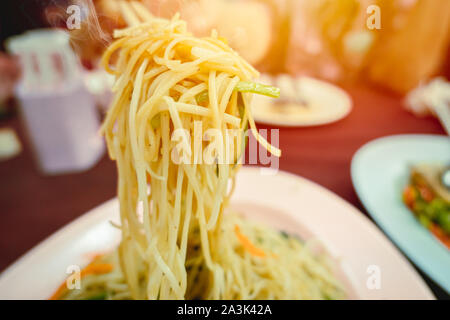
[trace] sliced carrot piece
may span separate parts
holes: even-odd
[[[439,240],[450,250],[450,237],[446,235],[444,231],[436,224],[435,223],[431,223],[429,228],[432,234]]]
[[[419,186],[418,189],[422,198],[427,202],[429,203],[430,202],[434,199],[434,194],[428,187],[424,186]]]
[[[244,248],[254,256],[259,257],[266,257],[266,253],[261,249],[254,246],[252,242],[245,236],[240,232],[240,229],[238,225],[235,225],[235,229],[234,230],[236,234],[237,237]]]
[[[91,263],[82,270],[81,269],[80,278],[82,278],[90,274],[103,274],[111,272],[113,269],[113,265],[109,264],[97,264]],[[66,284],[66,279],[58,288],[54,293],[49,299],[50,300],[58,300],[67,289]]]
[[[406,187],[403,192],[403,198],[406,205],[411,209],[413,209],[415,200],[416,198],[416,193],[414,189],[411,185],[410,185]]]
[[[81,272],[81,278],[82,278],[87,275],[92,274],[103,274],[111,272],[113,270],[113,266],[110,264],[104,263],[106,264],[90,264],[84,268]]]

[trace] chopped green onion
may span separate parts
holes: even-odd
[[[437,221],[439,225],[444,231],[446,233],[449,235],[450,235],[450,211],[443,211],[438,215],[437,220]]]
[[[426,228],[428,228],[430,226],[431,222],[431,220],[426,216],[422,214],[421,213],[418,217],[420,223]]]
[[[257,94],[265,95],[270,97],[277,98],[280,96],[280,90],[279,88],[254,82],[240,81],[233,90],[240,92],[251,92]],[[196,95],[196,99],[197,103],[201,103],[208,100],[208,91],[206,90]]]
[[[288,239],[290,238],[288,237],[290,237],[288,233],[284,231],[281,231],[280,233],[283,238]]]
[[[108,293],[104,292],[96,295],[94,295],[85,299],[86,300],[106,300],[107,296],[107,294]]]
[[[206,90],[202,92],[198,94],[197,93],[196,100],[198,104],[199,104],[204,102],[208,100],[208,91]]]
[[[241,92],[250,92],[267,96],[277,98],[280,96],[280,89],[276,87],[271,86],[253,82],[249,82],[241,81],[236,85],[235,90]]]
[[[154,130],[156,130],[160,125],[160,115],[158,114],[154,116],[151,120],[151,125]]]

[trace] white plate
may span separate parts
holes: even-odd
[[[314,126],[327,124],[338,121],[348,115],[352,107],[352,101],[349,95],[342,89],[330,83],[309,77],[292,78],[295,89],[300,96],[308,103],[308,107],[303,107],[297,104],[289,104],[277,105],[273,103],[277,100],[272,98],[260,95],[254,95],[252,105],[252,114],[256,122],[272,125],[288,127],[303,126]],[[281,88],[281,99],[283,96],[283,88]]]
[[[353,183],[357,193],[363,204],[374,219],[387,234],[413,262],[448,292],[450,292],[450,252],[423,227],[414,217],[412,213],[403,203],[401,197],[402,192],[408,181],[410,165],[420,163],[450,163],[450,138],[445,136],[431,135],[397,135],[374,140],[361,148],[353,157],[351,170]]]
[[[349,292],[350,298],[375,299],[433,299],[433,295],[409,263],[373,224],[355,208],[334,194],[316,184],[295,175],[279,172],[275,175],[263,175],[259,168],[244,167],[238,174],[236,188],[232,201],[233,207],[244,212],[252,219],[257,219],[289,232],[294,232],[305,238],[312,237],[318,239],[335,260]],[[0,299],[47,299],[65,278],[68,265],[83,265],[89,261],[89,255],[111,249],[118,242],[119,234],[109,223],[110,219],[118,221],[118,200],[111,200],[87,213],[50,237],[27,254],[6,270],[0,278]],[[380,285],[378,289],[367,285],[374,267],[380,271]]]

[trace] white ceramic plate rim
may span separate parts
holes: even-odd
[[[304,76],[300,77],[306,79],[309,81],[317,83],[329,89],[334,94],[341,96],[342,99],[346,101],[346,107],[343,107],[341,113],[332,114],[331,116],[318,118],[319,119],[299,120],[294,120],[290,121],[286,120],[271,119],[269,120],[265,117],[260,117],[258,112],[254,112],[253,116],[256,122],[263,124],[274,126],[287,127],[302,127],[317,126],[329,124],[336,122],[344,118],[351,112],[352,108],[352,99],[346,91],[339,87],[328,82],[324,81],[315,78]]]
[[[437,283],[449,292],[450,288],[444,284],[449,282],[445,275],[440,272],[436,262],[432,263],[423,258],[419,250],[408,244],[410,242],[407,237],[403,235],[404,233],[397,230],[387,222],[384,218],[380,217],[374,205],[372,205],[368,194],[362,191],[362,182],[359,176],[358,172],[363,169],[362,165],[365,154],[373,148],[381,145],[395,143],[407,139],[411,144],[414,139],[438,139],[444,141],[449,138],[447,136],[426,134],[404,134],[400,135],[386,136],[371,141],[360,148],[353,157],[351,165],[351,174],[354,187],[357,194],[361,202],[375,221],[393,241],[414,263]],[[417,226],[418,232],[425,234],[424,237],[432,247],[441,247],[445,249],[427,230],[418,224]],[[412,213],[406,208],[402,209],[412,217]],[[393,182],[398,177],[391,177]]]
[[[300,224],[311,226],[308,231],[314,237],[318,238],[333,258],[339,260],[339,265],[354,289],[358,298],[367,299],[434,299],[432,293],[409,263],[373,224],[357,209],[333,193],[310,181],[295,175],[279,171],[276,175],[262,176],[259,168],[244,167],[239,173],[237,179],[236,197],[233,197],[233,203],[250,202],[269,208],[276,208]],[[17,284],[23,285],[28,272],[37,265],[41,269],[47,268],[49,276],[43,284],[35,280],[34,286],[42,286],[44,292],[35,298],[46,299],[66,275],[57,275],[52,265],[59,250],[63,250],[67,242],[74,239],[90,227],[98,224],[107,225],[110,218],[117,218],[118,201],[114,199],[99,206],[77,219],[54,234],[30,251],[11,266],[0,277],[0,299],[17,299],[20,292],[11,293]],[[385,271],[383,286],[378,290],[371,290],[366,286],[367,276],[367,267],[372,261],[380,263]],[[306,203],[310,197],[318,197],[319,206],[313,198],[312,203],[322,209],[314,213],[298,210],[299,202]],[[337,220],[339,224],[324,223],[324,218]],[[79,253],[72,253],[72,259],[80,260]],[[356,233],[349,238],[347,227]],[[105,243],[100,246],[113,246],[116,241],[110,241],[108,245]],[[292,196],[293,194],[304,195],[304,200]],[[267,194],[260,195],[264,189]],[[255,188],[248,191],[250,185]],[[117,211],[111,215],[111,210]]]

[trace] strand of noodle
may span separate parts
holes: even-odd
[[[185,93],[188,89],[185,86],[179,85],[178,84],[176,85],[171,89],[174,90],[181,94]]]
[[[236,75],[242,80],[251,80],[245,76],[242,71],[237,68],[234,66],[229,66],[223,65],[219,63],[209,62],[211,61],[206,61],[200,65],[201,69],[199,70],[212,70],[216,71],[225,72],[232,75]]]
[[[159,65],[164,65],[168,67],[169,69],[173,70],[182,65],[180,60],[168,60],[154,55],[153,58],[154,62]]]
[[[167,218],[167,213],[166,215],[167,207],[167,190],[169,163],[169,144],[170,134],[169,132],[170,128],[169,119],[168,115],[164,113],[161,116],[162,143],[162,175],[165,179],[161,181],[162,186],[161,191],[161,197],[159,205],[160,205],[159,209],[159,213],[160,217]]]
[[[151,253],[159,267],[165,275],[168,281],[170,282],[175,293],[178,298],[182,298],[183,294],[180,286],[175,276],[167,264],[165,263],[156,247],[155,243],[153,243],[151,247],[152,248]]]
[[[207,224],[207,229],[210,230],[214,228],[216,224],[223,200],[223,196],[228,180],[228,164],[218,164],[219,170],[219,178],[217,192],[216,190],[214,201],[214,206],[213,206],[210,218]]]
[[[178,101],[180,103],[185,103],[190,100],[194,98],[195,98],[196,95],[206,90],[207,88],[206,84],[205,83],[201,83],[197,85],[196,85],[189,89],[181,95]]]
[[[162,40],[155,41],[147,50],[148,53],[152,55],[153,54],[159,49],[160,49],[162,45],[163,45],[165,41],[161,39]],[[160,67],[164,67],[166,66],[162,66]]]
[[[135,124],[137,109],[140,98],[142,87],[143,75],[148,63],[148,59],[145,59],[138,71],[136,77],[130,105],[129,117],[130,143],[134,161],[138,185],[138,201],[142,202],[144,210],[144,227],[146,231],[145,233],[148,243],[150,243],[150,236],[149,211],[149,205],[147,199],[147,184],[145,170],[149,171],[149,169],[145,167],[144,155],[139,151],[137,143],[137,138]],[[149,173],[155,175],[151,169]]]
[[[188,237],[189,227],[191,219],[192,210],[192,206],[193,192],[192,187],[189,183],[187,186],[186,199],[185,213],[183,226],[182,230],[181,243],[180,247],[181,249],[181,256],[183,261],[185,261],[186,257],[186,253]]]
[[[208,38],[209,42],[210,41],[221,49],[234,55],[236,59],[236,63],[238,64],[238,68],[244,70],[245,73],[248,78],[255,78],[259,76],[259,72],[244,59],[237,54],[234,50],[229,47],[222,41],[215,39]]]
[[[207,267],[212,270],[213,265],[210,253],[209,243],[206,231],[207,230],[201,226],[205,226],[206,223],[202,203],[203,205],[203,199],[201,191],[195,178],[195,173],[189,165],[183,164],[183,168],[189,181],[193,188],[194,192],[196,196],[197,204],[197,217],[200,221],[200,225],[201,241]]]
[[[211,71],[209,74],[209,79],[208,88],[209,96],[208,94],[210,107],[212,109],[213,117],[214,124],[215,128],[220,128],[219,112],[218,107],[217,99],[216,84],[216,71]]]
[[[152,69],[144,75],[144,81],[148,81],[154,77],[158,75],[167,70],[167,67],[165,66],[161,66],[157,68]]]
[[[124,19],[129,26],[136,26],[140,24],[140,20],[138,18],[129,6],[127,2],[123,0],[119,0],[118,2],[120,7],[120,10]]]
[[[123,90],[127,93],[124,95],[117,95],[114,100],[112,106],[108,111],[106,115],[105,119],[100,129],[100,133],[105,134],[106,139],[108,143],[107,144],[109,156],[114,160],[116,159],[114,148],[112,146],[114,145],[113,140],[113,136],[111,133],[112,130],[107,130],[113,127],[114,121],[122,109],[121,106],[125,105],[125,97],[131,89],[131,86],[129,86]]]
[[[153,19],[154,17],[143,4],[137,1],[131,1],[130,4],[134,11],[140,19],[142,21],[149,21]]]
[[[220,73],[216,78],[217,97],[218,105],[220,105],[220,101],[222,96],[226,89],[227,83],[229,79],[229,75],[226,73]],[[220,108],[218,108],[219,110],[220,113]]]
[[[141,107],[138,112],[137,118],[139,122],[146,118],[151,110],[151,107],[157,102],[168,92],[170,88],[183,79],[184,79],[197,72],[199,68],[193,67],[195,68],[189,68],[182,72],[177,73],[172,71],[168,71],[160,75],[155,81],[159,78],[165,76],[167,80],[167,83],[165,83],[159,87],[153,92],[149,92],[149,96],[151,96]]]
[[[220,102],[220,106],[219,111],[221,114],[226,112],[226,108],[229,102],[230,102],[230,98],[233,93],[233,91],[237,84],[240,80],[236,75],[229,83],[224,93],[223,92],[222,98]]]
[[[200,170],[204,170],[204,174],[206,178],[207,184],[210,190],[213,191],[215,190],[215,184],[213,183],[212,170],[210,170],[209,166],[213,166],[214,165],[210,165],[206,164],[200,168]]]
[[[133,54],[129,60],[129,63],[128,63],[126,68],[123,72],[126,76],[129,79],[133,69],[134,69],[137,64],[138,66],[138,61],[141,59],[143,54],[151,43],[152,42],[143,42]]]
[[[259,143],[271,153],[276,156],[279,157],[281,156],[281,151],[280,149],[275,147],[268,143],[268,141],[258,133],[253,117],[252,118],[250,107],[247,100],[246,95],[242,95],[243,97],[244,104],[245,108],[245,113],[248,118],[248,121],[250,125],[251,130],[253,134]]]
[[[111,57],[113,53],[117,50],[125,43],[127,39],[126,38],[122,38],[122,39],[117,40],[107,48],[107,49],[103,55],[101,60],[101,64],[106,71],[111,74],[117,74],[116,71],[111,69],[109,63]]]
[[[179,112],[188,113],[188,114],[197,115],[205,117],[213,117],[213,110],[201,106],[190,104],[178,102],[173,102],[174,105]],[[230,124],[236,127],[240,127],[241,120],[234,116],[228,114],[224,114],[223,117],[225,122]],[[163,112],[168,110],[169,108],[167,104],[162,105],[160,104],[155,111],[155,113]]]
[[[170,251],[169,258],[169,262],[172,262],[176,255],[177,254],[176,249],[178,249],[177,241],[180,224],[181,214],[181,193],[183,185],[184,172],[181,166],[178,166],[177,179],[176,188],[174,213],[173,230],[171,230],[171,239],[169,239],[169,245]]]

